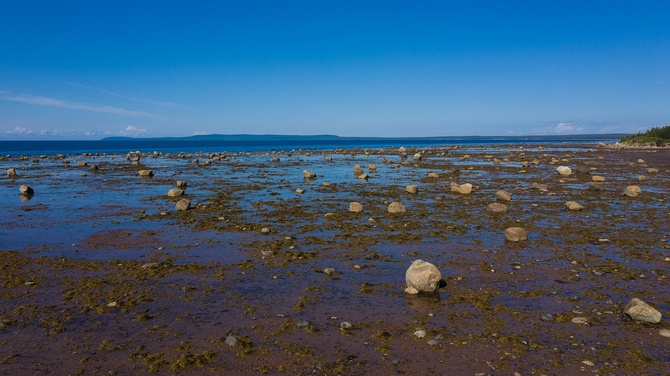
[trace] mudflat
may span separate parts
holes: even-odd
[[[426,148],[237,153],[17,156],[0,157],[2,210],[0,233],[0,368],[7,374],[55,375],[227,374],[438,374],[461,375],[666,374],[670,366],[670,283],[670,150],[547,144]],[[434,293],[405,294],[405,271],[417,258],[436,265],[442,276],[441,287]],[[664,315],[658,323],[643,322],[624,313],[625,306],[636,297]],[[506,229],[522,228],[527,236],[507,240]],[[188,200],[187,210],[176,210],[179,200]]]

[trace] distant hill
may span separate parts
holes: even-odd
[[[635,135],[629,135],[622,138],[620,142],[625,145],[636,146],[670,146],[670,126],[663,127],[654,127],[644,133],[639,133]]]
[[[284,135],[268,134],[264,135],[234,134],[227,135],[221,134],[212,134],[210,135],[198,135],[183,137],[136,138],[130,137],[112,137],[104,138],[103,141],[126,141],[130,140],[139,141],[145,140],[162,141],[247,141],[299,140],[308,141],[337,140],[421,140],[428,141],[432,140],[437,141],[460,141],[464,140],[473,141],[479,140],[484,141],[490,140],[513,141],[519,140],[530,141],[548,141],[557,140],[574,141],[578,140],[582,141],[595,140],[617,140],[629,134],[589,134],[567,135],[527,135],[523,136],[519,135],[515,136],[444,136],[422,137],[345,137],[334,135],[325,134],[321,135]]]

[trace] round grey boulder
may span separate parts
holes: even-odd
[[[438,289],[442,278],[440,272],[436,266],[428,262],[421,260],[415,260],[406,271],[406,283],[407,287],[404,291],[409,294],[417,294],[420,292],[433,292]]]

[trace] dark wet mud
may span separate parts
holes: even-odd
[[[670,259],[670,149],[613,149],[584,144],[411,149],[402,157],[396,149],[197,154],[146,154],[134,165],[135,155],[8,156],[0,159],[2,208],[0,223],[0,370],[15,375],[141,374],[362,374],[535,375],[596,374],[600,375],[665,374],[670,367],[669,275]],[[405,295],[404,272],[416,258],[438,265],[446,285],[433,294]],[[624,317],[623,308],[631,298],[640,298],[665,314],[659,324],[642,324]],[[512,194],[506,213],[487,212],[499,189]],[[503,233],[507,227],[524,227],[529,239],[518,243],[506,242]],[[183,196],[167,197],[178,179],[189,183]],[[451,183],[474,185],[468,195],[451,192]],[[388,213],[388,205],[396,200],[407,207],[406,213]],[[642,193],[635,198],[622,195],[628,185],[638,185]],[[177,200],[190,199],[191,210],[175,211]],[[565,178],[556,173],[557,166],[571,167],[573,173]],[[32,197],[19,195],[21,184],[35,189]],[[369,175],[367,181],[353,174],[357,164]],[[581,204],[585,210],[567,211],[568,200]],[[360,214],[348,210],[353,200],[364,206]],[[154,177],[139,177],[140,169],[152,169]],[[304,180],[303,169],[316,173],[316,179]],[[406,185],[418,185],[418,193],[407,193]],[[4,176],[8,168],[16,168],[17,177]],[[606,178],[594,187],[593,175]]]

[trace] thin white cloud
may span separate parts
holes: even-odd
[[[82,84],[74,82],[66,82],[66,84],[76,87],[97,92],[103,94],[116,97],[125,99],[137,102],[145,103],[157,106],[165,107],[180,108],[185,108],[185,106],[176,103],[170,102],[157,101],[153,100],[135,97],[121,94],[111,91]]]
[[[33,132],[33,131],[26,128],[20,127],[15,127],[14,129],[6,131],[6,133],[11,134],[32,134]]]
[[[125,129],[126,132],[134,132],[143,133],[147,131],[147,129],[137,127],[132,125],[128,125]]]
[[[25,94],[16,94],[4,91],[0,91],[0,100],[11,101],[35,105],[86,111],[105,113],[119,115],[148,118],[161,118],[163,116],[146,112],[129,110],[112,106],[100,105],[93,105],[82,103],[66,101],[54,98]]]

